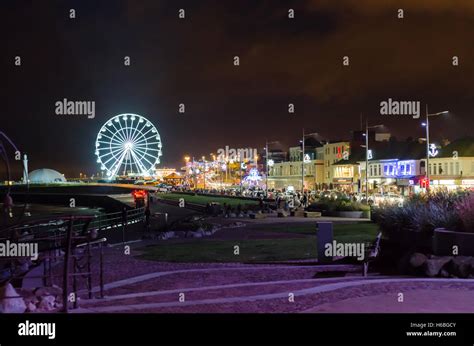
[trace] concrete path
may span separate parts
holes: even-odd
[[[72,312],[98,312],[102,313],[119,312],[161,311],[194,312],[208,312],[208,310],[222,309],[226,312],[235,312],[235,308],[250,309],[257,309],[257,312],[282,312],[280,308],[288,309],[288,295],[290,291],[303,304],[291,310],[291,312],[371,312],[474,312],[474,308],[465,302],[474,301],[474,279],[450,279],[372,276],[368,278],[357,276],[314,279],[299,279],[251,282],[193,287],[186,287],[163,290],[151,290],[110,296],[103,299],[83,300],[81,308]],[[150,273],[106,284],[106,290],[128,286],[160,277],[191,273],[220,273],[224,276],[226,271],[293,269],[299,266],[258,266],[254,265],[235,268],[217,268],[189,269]],[[199,294],[194,297],[181,302],[176,298],[180,293]],[[404,293],[404,302],[397,301],[397,288]],[[261,309],[267,309],[268,303],[272,311],[258,310],[258,303],[269,302]],[[318,266],[303,266],[307,268],[322,268]],[[355,296],[347,295],[347,292],[355,292]],[[262,291],[271,293],[254,294]],[[94,291],[98,291],[97,286]]]

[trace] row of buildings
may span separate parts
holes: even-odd
[[[426,163],[427,145],[423,140],[415,140],[397,141],[388,134],[369,132],[368,149],[368,180],[366,183],[366,163],[365,132],[355,131],[351,140],[323,142],[311,137],[305,139],[303,156],[302,145],[290,148],[288,154],[283,155],[281,151],[269,151],[268,187],[279,190],[291,188],[299,191],[304,183],[304,189],[334,189],[349,192],[365,192],[367,183],[369,192],[395,192],[404,194],[415,193],[426,186]],[[474,188],[474,138],[470,137],[457,140],[450,143],[446,141],[437,145],[433,143],[430,147],[428,165],[431,189],[444,189]]]

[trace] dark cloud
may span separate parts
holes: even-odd
[[[33,167],[49,166],[63,170],[69,175],[97,170],[93,153],[95,136],[100,127],[109,117],[122,112],[133,112],[145,115],[155,123],[164,140],[164,164],[175,165],[185,154],[204,155],[224,146],[262,146],[265,139],[279,139],[288,144],[296,142],[302,127],[315,129],[327,138],[342,138],[359,125],[361,112],[378,122],[383,121],[398,138],[423,135],[418,121],[404,118],[380,119],[379,102],[390,97],[427,102],[433,110],[452,110],[450,120],[437,119],[433,123],[433,137],[460,137],[472,133],[474,57],[474,3],[463,1],[377,1],[373,0],[333,1],[326,0],[310,1],[112,1],[42,2],[2,2],[0,27],[3,45],[0,69],[7,82],[7,89],[0,95],[3,106],[2,126],[18,144],[30,152]],[[65,97],[75,100],[96,100],[98,117],[92,120],[54,117],[54,102]],[[14,55],[21,55],[24,63],[20,70],[12,65]],[[73,21],[67,18],[69,8],[76,8],[78,18]],[[290,115],[286,112],[289,101],[296,104],[296,114]],[[180,21],[176,15],[179,8],[185,8],[187,18]],[[180,102],[186,103],[186,115],[178,114],[177,107]],[[131,56],[131,67],[123,67],[123,56]],[[289,20],[286,15],[289,8],[295,9],[295,20]],[[452,67],[451,60],[454,55],[459,56],[460,66]],[[342,67],[342,56],[350,57],[350,67]],[[242,66],[233,67],[232,60],[238,54]],[[397,19],[398,8],[404,9],[405,19]]]

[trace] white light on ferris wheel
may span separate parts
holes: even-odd
[[[97,136],[95,153],[97,157],[97,162],[101,165],[101,169],[106,171],[107,176],[112,177],[116,176],[120,174],[150,176],[150,173],[154,171],[155,167],[160,161],[161,152],[162,145],[158,131],[153,124],[141,115],[125,113],[115,116],[107,121],[100,130]]]

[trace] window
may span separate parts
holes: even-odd
[[[454,163],[452,162],[450,162],[449,169],[449,173],[447,174],[453,175],[454,173]]]
[[[448,174],[448,164],[446,161],[444,164],[444,169],[443,174],[446,174],[444,175]]]
[[[460,172],[459,166],[459,162],[456,162],[455,165],[455,175],[459,175],[459,170]]]

